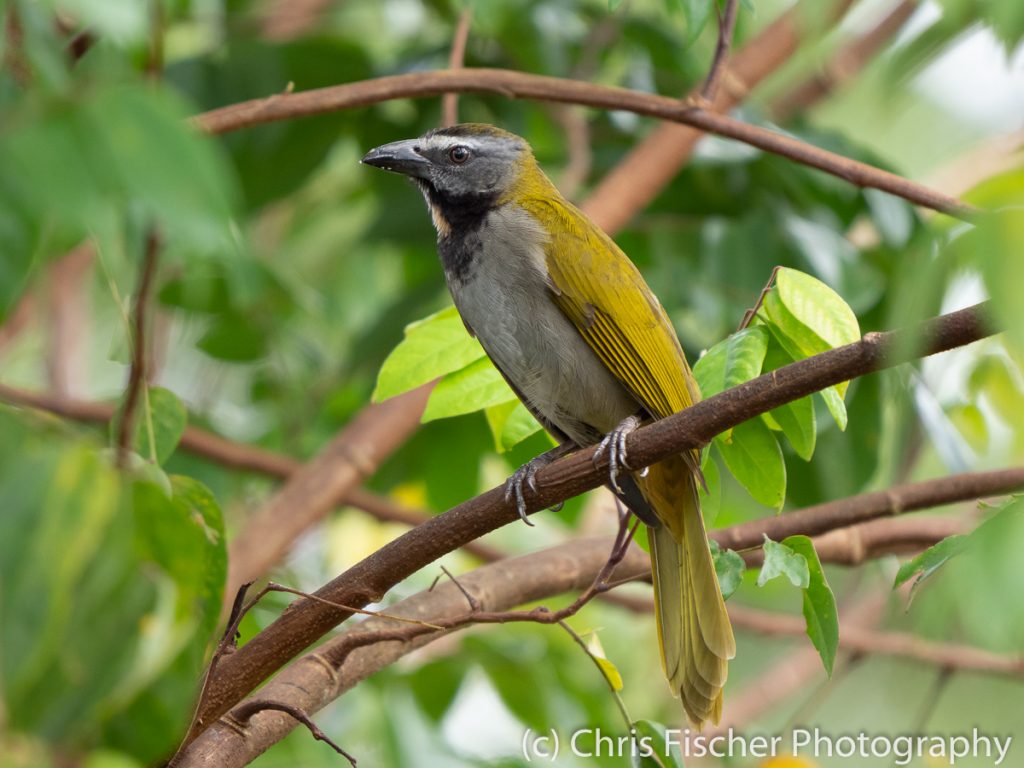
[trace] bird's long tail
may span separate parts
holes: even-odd
[[[697,494],[696,477],[683,456],[652,466],[642,487],[663,525],[650,531],[652,566],[658,632],[664,670],[674,694],[680,696],[686,713],[698,728],[706,721],[719,722],[722,710],[722,691],[727,677],[728,661],[735,656],[735,641],[708,545]]]

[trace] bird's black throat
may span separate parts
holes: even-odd
[[[497,204],[498,194],[477,192],[454,194],[439,190],[426,179],[415,179],[425,196],[434,216],[438,234],[438,250],[447,278],[462,283],[470,278],[476,257],[483,248],[479,233],[486,217]]]

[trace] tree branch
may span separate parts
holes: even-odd
[[[473,625],[472,613],[467,614],[465,592],[470,593],[479,610],[493,614],[521,605],[590,586],[605,565],[612,538],[602,537],[577,540],[536,553],[484,566],[430,591],[422,592],[388,608],[389,615],[453,626],[443,631],[428,632],[415,628],[396,628],[395,621],[377,618],[360,623],[289,665],[256,695],[260,701],[270,697],[312,714],[373,674],[407,654],[461,627]],[[1024,660],[969,647],[925,641],[906,633],[873,631],[858,625],[867,610],[863,606],[844,616],[841,650],[902,656],[928,663],[998,674],[1024,675]],[[261,714],[240,728],[236,712],[253,709],[249,698],[212,726],[182,752],[175,766],[241,766],[247,764],[296,726],[286,718]],[[735,627],[761,633],[804,635],[806,622],[800,617],[764,612],[732,603],[728,607]],[[634,546],[615,570],[617,581],[649,575],[649,559]],[[884,597],[869,600],[872,614],[879,613]],[[820,663],[813,648],[802,649],[814,657],[814,668],[820,675]],[[637,601],[643,610],[650,610],[654,604],[649,600]]]
[[[701,93],[702,98],[708,102],[713,102],[722,78],[727,70],[728,54],[732,43],[738,11],[739,0],[726,0],[726,7],[724,13],[719,16],[719,33],[714,54],[709,72]],[[719,8],[716,0],[715,7]]]
[[[662,191],[686,163],[704,132],[693,127],[666,121],[658,126],[639,144],[635,147],[601,180],[581,207],[604,230],[613,234],[624,226]],[[791,58],[805,38],[800,22],[800,8],[794,7],[782,14],[748,42],[729,59],[724,69],[723,87],[719,88],[707,108],[715,112],[727,113],[743,101],[754,88]],[[832,5],[831,13],[834,19],[840,18],[852,4],[852,0],[840,0]],[[698,104],[699,92],[695,88],[681,103]]]
[[[701,402],[670,417],[637,430],[627,439],[627,449],[636,466],[645,466],[686,449],[699,448],[718,433],[776,407],[842,381],[913,359],[914,348],[927,355],[967,344],[989,334],[983,319],[984,304],[933,319],[914,328],[884,333],[870,333],[860,341],[781,368]],[[381,599],[392,586],[444,554],[518,518],[516,508],[504,499],[504,488],[495,488],[462,504],[395,539],[317,591],[317,597],[357,608]],[[299,602],[221,664],[221,673],[211,683],[209,695],[199,722],[212,722],[303,649],[350,615],[308,600]],[[607,460],[594,461],[594,449],[589,447],[550,464],[537,474],[538,492],[525,499],[530,514],[604,483],[607,476]]]
[[[461,12],[454,35],[448,63],[449,69],[459,69],[463,67],[466,49],[472,16],[472,8],[468,4]],[[445,93],[442,97],[442,126],[450,126],[458,123],[458,93]]]
[[[136,295],[132,326],[132,336],[133,352],[126,392],[125,404],[118,425],[116,445],[119,463],[123,466],[131,449],[136,410],[141,390],[145,383],[146,357],[146,334],[145,321],[149,296],[156,270],[160,239],[154,227],[147,232],[145,248]]]
[[[862,494],[805,508],[776,517],[770,537],[777,540],[796,534],[812,536],[839,528],[882,517],[1015,491],[1024,486],[1024,467],[1016,467],[1001,470],[960,474],[896,486],[883,491]],[[765,528],[762,520],[754,520],[715,532],[715,538],[722,546],[737,550],[760,546]]]
[[[1024,676],[1024,658],[996,653],[967,645],[929,641],[907,632],[877,631],[844,624],[840,636],[840,650],[864,654],[877,654],[903,657],[952,669],[967,670],[999,675]],[[803,636],[806,632],[806,622],[802,617],[765,611],[739,605],[730,605],[729,613],[735,627],[763,634]]]
[[[787,136],[665,97],[624,89],[500,69],[467,68],[389,76],[353,83],[251,100],[203,113],[191,119],[197,128],[216,134],[282,120],[366,106],[398,98],[437,96],[447,92],[500,94],[506,97],[579,104],[601,109],[623,110],[692,126],[704,131],[740,141],[840,177],[858,186],[880,189],[917,204],[965,219],[979,211],[970,205],[897,175],[828,151]]]
[[[595,576],[607,562],[612,539],[602,538],[579,539],[545,551],[487,565],[459,577],[459,585],[448,581],[389,607],[389,614],[415,620],[429,614],[445,621],[466,616],[468,603],[458,585],[472,594],[483,612],[504,611],[558,594],[582,590],[594,583]],[[373,618],[358,624],[295,662],[260,690],[259,697],[286,701],[310,714],[398,658],[449,632],[432,632],[405,639],[363,644],[363,638],[374,639],[382,632],[397,628],[395,621]],[[253,716],[244,730],[221,718],[181,753],[175,766],[186,768],[215,765],[230,768],[244,766],[296,726],[290,718],[269,711]],[[650,569],[647,556],[636,546],[629,548],[615,572],[617,578],[638,575]],[[408,632],[403,628],[398,631],[404,637]]]

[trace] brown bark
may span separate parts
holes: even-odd
[[[988,334],[983,321],[983,306],[944,315],[914,328],[896,332],[867,334],[862,341],[794,363],[710,398],[668,418],[635,431],[626,442],[629,455],[636,466],[646,466],[688,448],[700,447],[715,435],[743,421],[828,386],[926,354],[967,344]],[[402,535],[345,572],[316,592],[317,598],[358,608],[379,600],[392,586],[442,555],[501,526],[518,519],[516,508],[505,500],[503,488],[493,489],[464,503]],[[351,614],[312,600],[300,601],[247,644],[224,660],[213,680],[191,739],[284,664]],[[608,476],[606,460],[594,462],[594,449],[585,449],[552,463],[537,474],[538,492],[526,498],[527,511],[532,513],[602,484]]]

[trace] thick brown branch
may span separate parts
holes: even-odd
[[[305,116],[361,107],[394,99],[437,96],[447,92],[500,94],[509,97],[578,104],[601,109],[623,110],[664,120],[687,124],[704,131],[740,141],[840,177],[858,186],[880,189],[919,205],[959,217],[968,217],[978,211],[963,202],[881,169],[847,158],[787,136],[665,97],[595,84],[498,69],[467,69],[411,73],[252,100],[210,111],[192,118],[199,129],[218,134],[262,124]]]
[[[260,690],[259,697],[287,701],[310,715],[381,668],[446,633],[432,632],[409,638],[408,630],[387,619],[367,619],[294,663]],[[606,563],[611,545],[610,537],[576,540],[549,550],[491,564],[459,577],[459,585],[472,594],[483,612],[496,613],[558,594],[586,589]],[[253,716],[243,730],[221,719],[184,750],[176,764],[182,768],[198,766],[244,766],[296,726],[290,718],[269,711]],[[422,592],[388,608],[389,614],[415,620],[430,615],[442,621],[466,616],[468,601],[454,582],[442,582],[430,592]],[[647,557],[638,547],[631,547],[615,572],[617,579],[638,575],[650,569]],[[381,633],[396,629],[395,639],[388,642],[376,642]],[[364,638],[375,642],[365,645]]]
[[[132,357],[124,407],[118,425],[116,445],[119,463],[123,465],[131,448],[135,421],[135,413],[142,388],[145,384],[146,358],[146,316],[149,296],[156,270],[160,239],[155,229],[151,228],[147,235],[137,291],[131,327],[132,340]]]
[[[434,590],[421,593],[388,608],[389,615],[452,626],[444,632],[430,632],[396,626],[394,621],[373,618],[352,628],[287,667],[256,695],[260,698],[283,700],[305,712],[315,712],[371,675],[414,650],[462,626],[474,624],[463,590],[471,594],[480,616],[494,616],[520,604],[547,598],[591,584],[604,564],[612,538],[580,539],[536,553],[480,568]],[[1024,660],[967,647],[924,641],[906,633],[878,632],[859,626],[864,609],[858,608],[843,622],[842,650],[903,656],[929,663],[993,673],[1024,674]],[[239,710],[248,714],[250,698],[202,734],[180,757],[179,766],[243,766],[289,732],[295,724],[282,717],[260,715],[237,728]],[[730,603],[730,613],[735,627],[761,633],[803,635],[806,627],[803,618],[765,612]],[[642,577],[650,571],[647,557],[634,546],[616,570],[616,581]],[[812,647],[805,650],[815,659],[814,671],[820,675],[820,663]],[[638,599],[640,610],[650,610],[653,604],[649,599]],[[879,600],[871,600],[873,615],[880,607]]]
[[[842,381],[909,360],[915,348],[927,355],[967,344],[988,335],[981,305],[942,316],[909,330],[869,334],[860,341],[787,366],[708,399],[670,417],[635,431],[627,441],[629,456],[641,467],[686,449],[700,447],[718,433],[776,407]],[[320,598],[358,607],[380,600],[391,587],[447,552],[519,518],[515,508],[505,500],[503,488],[495,488],[464,503],[406,533],[349,569],[316,593]],[[213,721],[289,660],[349,615],[310,601],[301,601],[224,662],[220,674],[211,683],[209,697],[199,719],[206,724]],[[602,484],[608,475],[605,460],[595,462],[592,447],[560,459],[538,472],[539,493],[526,499],[528,512],[537,511]]]

